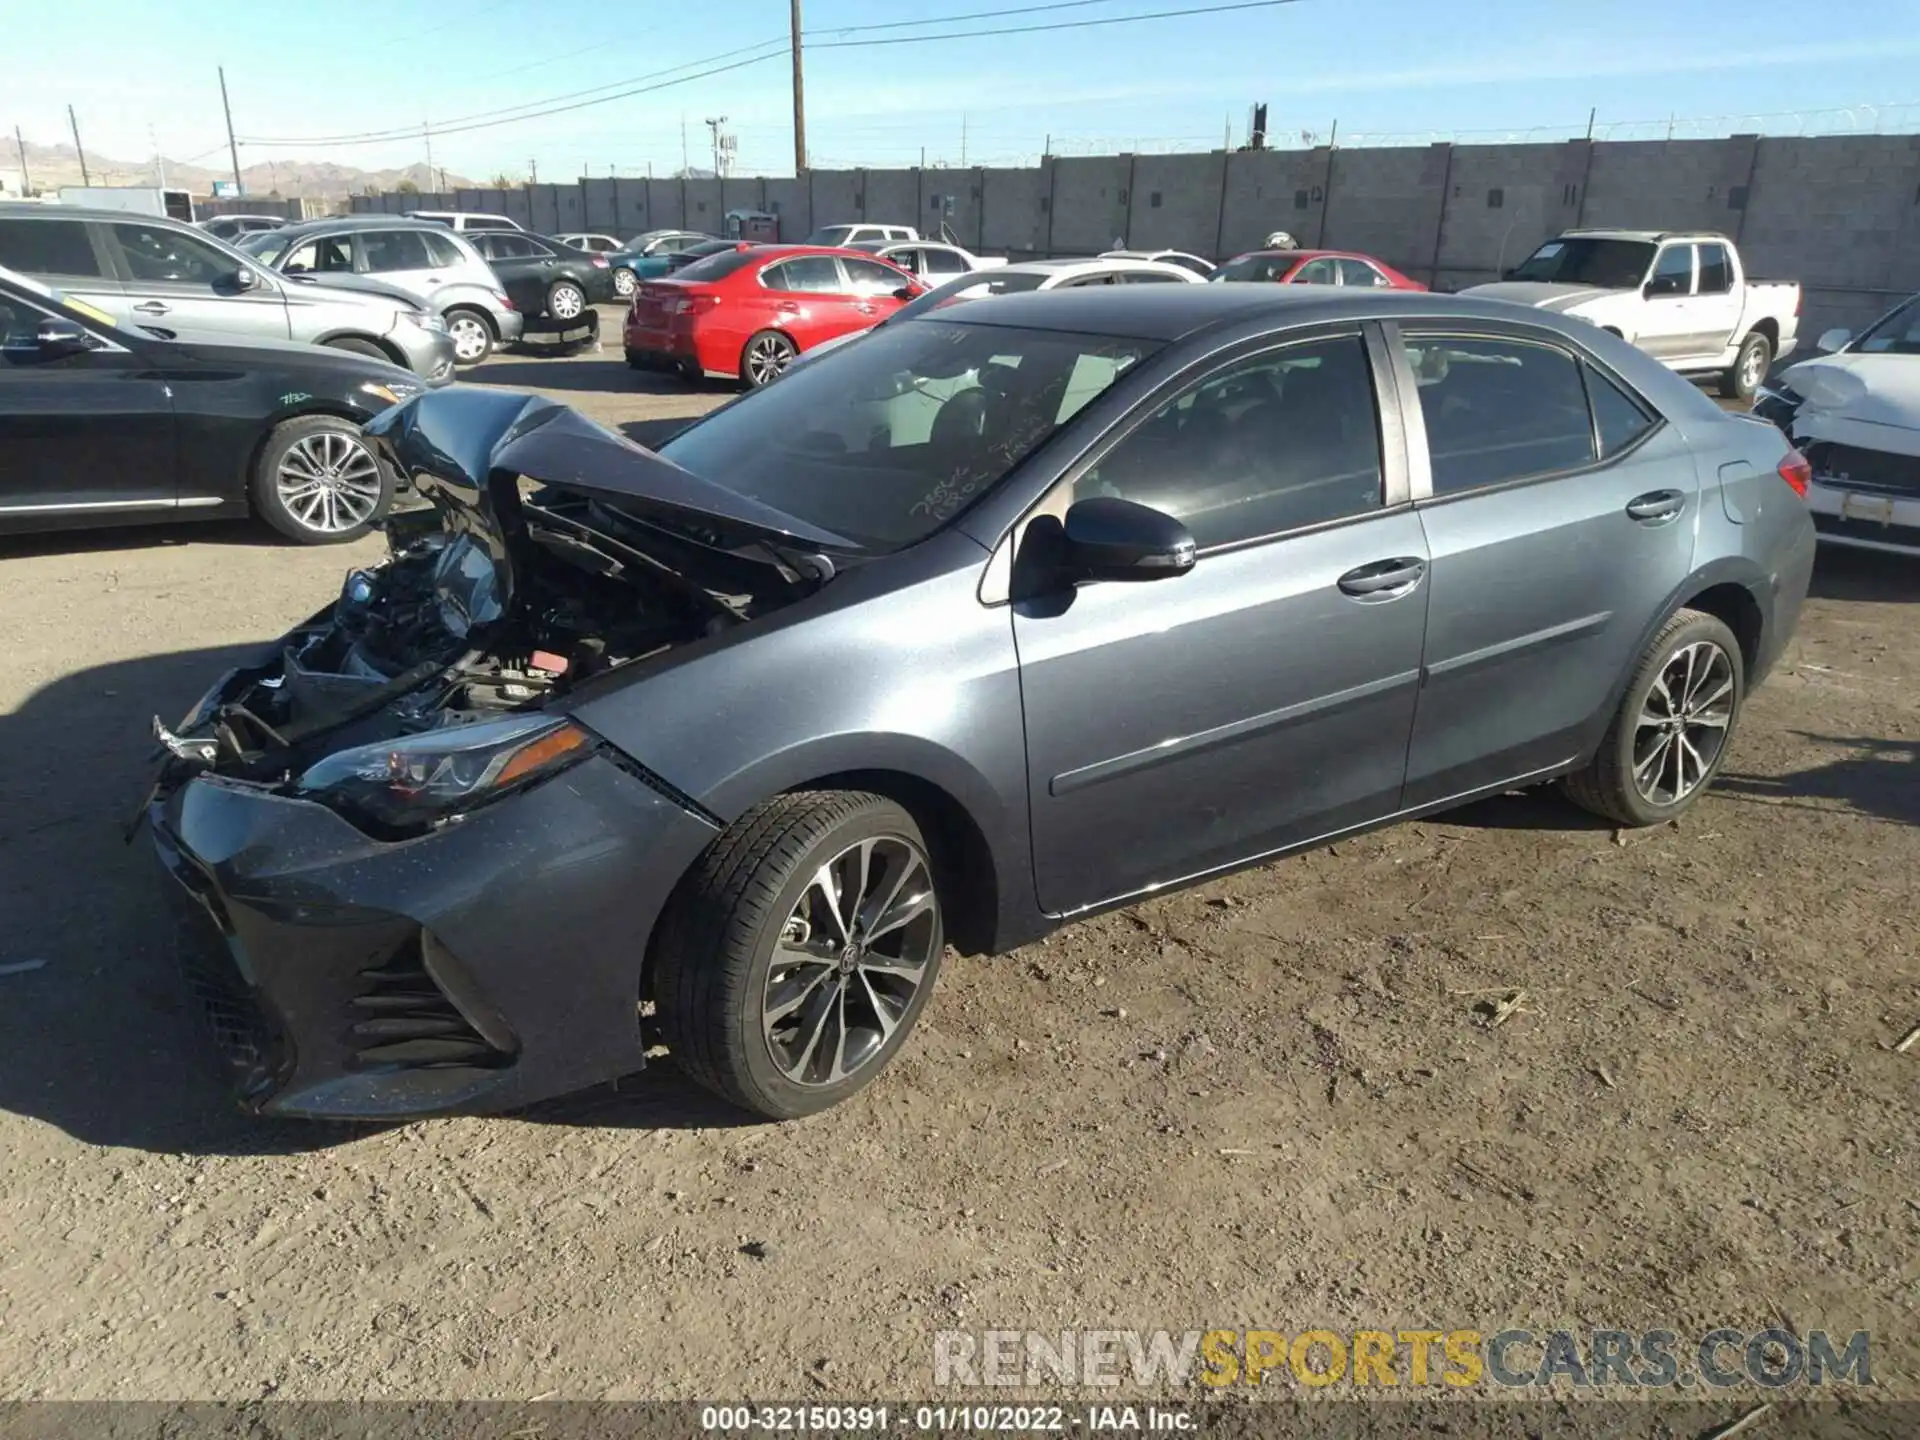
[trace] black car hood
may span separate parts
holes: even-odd
[[[514,555],[527,533],[519,484],[523,478],[606,502],[626,515],[664,523],[725,547],[773,546],[777,550],[847,554],[858,551],[856,543],[705,479],[550,400],[462,385],[420,396],[379,416],[366,430],[384,456],[439,512],[443,529],[472,537],[495,559],[504,599],[513,592]]]

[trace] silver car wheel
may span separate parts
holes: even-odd
[[[620,267],[613,272],[613,282],[616,293],[622,297],[630,297],[638,286],[632,271]]]
[[[549,310],[555,319],[570,320],[578,317],[585,308],[585,297],[579,289],[569,284],[556,285],[549,297]]]
[[[756,338],[748,344],[746,360],[749,377],[756,387],[766,385],[779,377],[793,360],[791,345],[778,336],[767,334]]]
[[[457,359],[464,363],[474,363],[485,355],[490,343],[490,336],[483,322],[471,315],[457,315],[449,322],[448,329]]]
[[[942,927],[928,859],[917,845],[901,836],[885,835],[859,841],[821,866],[808,881],[782,929],[768,972],[762,1000],[762,1026],[769,1054],[781,1074],[798,1085],[816,1087],[839,1084],[873,1061],[897,1032],[928,972]]]
[[[1713,641],[1700,641],[1681,647],[1665,662],[1649,689],[1636,722],[1633,746],[1633,782],[1641,798],[1661,808],[1676,805],[1696,791],[1716,764],[1732,723],[1735,686],[1732,659]]]
[[[1764,379],[1768,366],[1768,352],[1762,345],[1754,344],[1748,348],[1741,361],[1739,379],[1743,390],[1751,391],[1757,388]]]
[[[287,451],[275,472],[276,491],[286,510],[299,524],[317,533],[336,534],[355,529],[370,520],[380,504],[382,484],[377,461],[362,441],[348,434],[329,431],[300,437]]]

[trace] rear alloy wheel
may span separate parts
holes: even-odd
[[[262,449],[250,487],[255,512],[286,537],[308,544],[342,543],[361,537],[389,509],[393,494],[393,482],[353,423],[330,416],[306,416],[284,423],[276,429]]]
[[[548,313],[556,320],[569,321],[579,318],[584,312],[587,304],[585,294],[579,286],[570,281],[558,281],[549,290],[547,304]]]
[[[1642,658],[1612,724],[1589,767],[1563,782],[1568,795],[1583,807],[1625,826],[1649,826],[1679,817],[1696,801],[1723,764],[1744,696],[1744,666],[1738,642],[1723,622],[1704,612],[1683,609],[1668,621]]]
[[[614,269],[612,279],[616,294],[623,299],[631,296],[637,287],[637,281],[632,271],[623,267]]]
[[[779,331],[767,330],[753,335],[743,349],[741,363],[741,380],[749,389],[760,389],[776,380],[797,357],[798,352],[791,339]]]
[[[473,310],[457,309],[446,314],[447,330],[454,349],[456,364],[464,367],[478,364],[490,355],[494,344],[493,332],[487,321]]]
[[[1765,333],[1754,332],[1749,334],[1742,343],[1733,365],[1722,375],[1719,387],[1724,398],[1751,400],[1764,380],[1772,362],[1772,347]]]
[[[694,1079],[738,1105],[768,1118],[788,1119],[827,1108],[867,1085],[901,1047],[930,995],[945,947],[942,914],[926,846],[912,817],[890,799],[860,792],[800,792],[779,797],[742,816],[709,850],[677,891],[657,941],[652,988],[659,1020],[674,1058]]]

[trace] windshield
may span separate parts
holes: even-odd
[[[1610,289],[1631,289],[1639,287],[1647,275],[1656,247],[1651,241],[1581,238],[1561,238],[1543,244],[1506,278],[1517,281],[1578,284]]]
[[[711,253],[672,272],[672,280],[700,282],[719,280],[733,273],[757,258],[752,252],[735,249],[728,249],[715,253]]]
[[[248,234],[232,242],[237,248],[270,266],[275,265],[280,255],[289,243],[279,230],[266,230]]]
[[[1273,282],[1280,280],[1302,261],[1299,254],[1270,255],[1257,253],[1240,256],[1226,262],[1207,277],[1212,282],[1242,281]]]
[[[805,243],[820,246],[842,246],[857,227],[850,225],[836,225],[821,228],[809,235]]]
[[[1920,296],[1916,296],[1895,309],[1868,329],[1852,348],[1863,353],[1920,355]]]
[[[995,271],[991,272],[975,272],[955,278],[925,293],[896,312],[884,324],[892,325],[956,302],[1038,289],[1046,277],[1036,273]]]
[[[798,367],[775,384],[711,415],[662,446],[658,453],[712,482],[879,552],[921,541],[965,510],[1155,346],[1139,340],[925,320],[878,330],[825,365]]]

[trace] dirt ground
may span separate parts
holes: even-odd
[[[0,541],[0,1254],[0,1398],[897,1397],[931,1393],[934,1331],[959,1327],[1664,1327],[1873,1331],[1873,1375],[1890,1393],[1920,1399],[1919,1051],[1890,1048],[1920,1020],[1920,568],[1888,558],[1824,554],[1798,639],[1746,713],[1726,775],[1682,826],[1618,836],[1549,795],[1512,796],[1312,853],[1075,927],[1007,958],[951,962],[918,1033],[893,1071],[852,1105],[788,1127],[741,1124],[662,1068],[523,1116],[365,1130],[249,1121],[229,1109],[170,955],[158,876],[144,846],[121,843],[148,769],[147,719],[181,713],[230,653],[313,611],[376,546],[298,551],[247,525],[84,533]],[[497,358],[480,379],[541,388],[643,438],[726,397],[628,374],[615,347],[577,360]],[[1523,1003],[1497,1028],[1481,1012],[1514,989]]]

